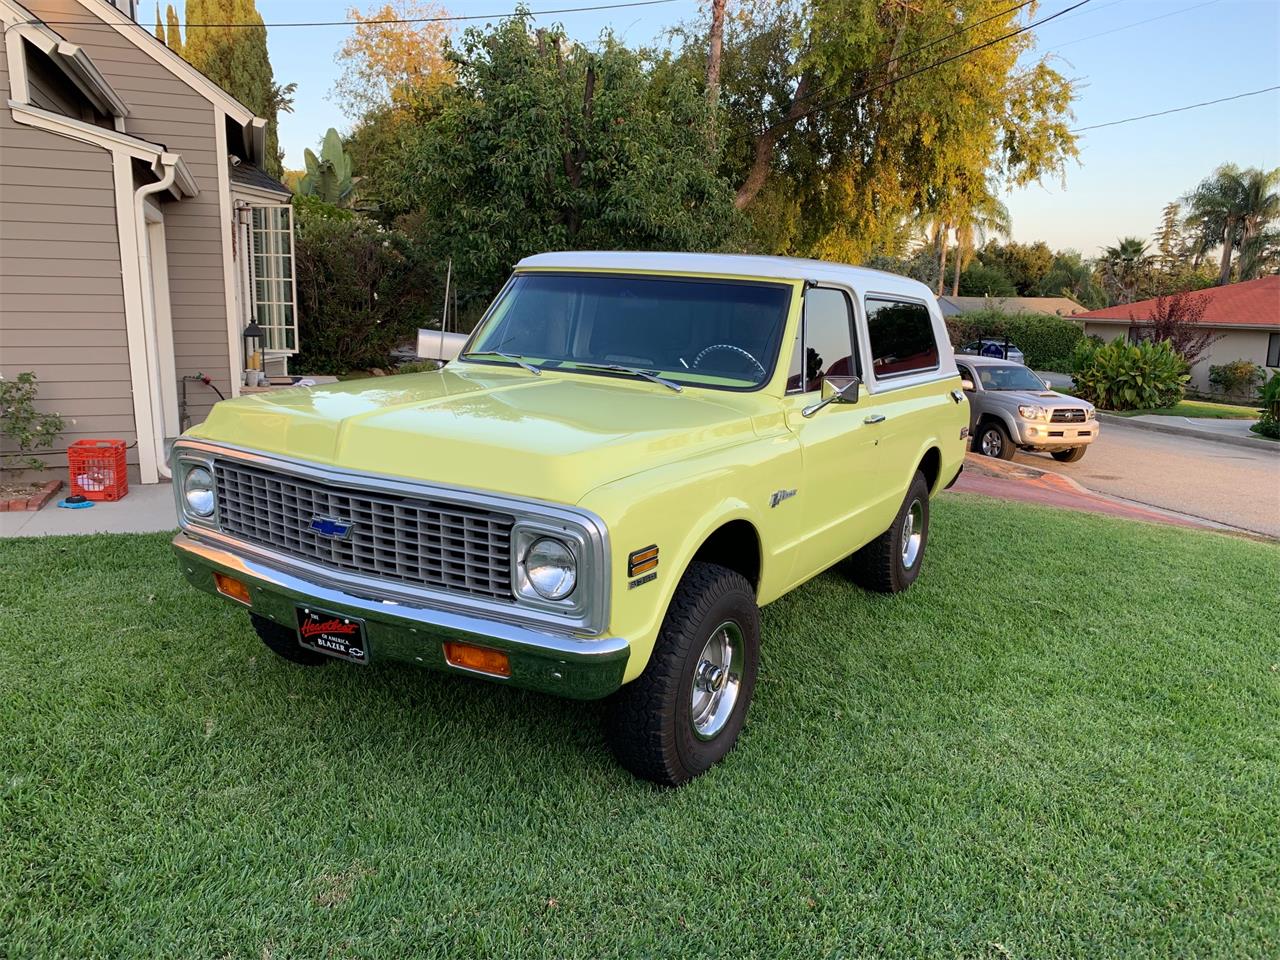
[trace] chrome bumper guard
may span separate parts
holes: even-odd
[[[630,652],[628,641],[620,638],[584,639],[477,615],[397,601],[368,598],[305,580],[263,562],[179,532],[171,542],[184,576],[196,588],[221,597],[212,577],[215,572],[227,573],[249,586],[252,612],[293,629],[296,606],[301,603],[364,621],[370,661],[398,660],[442,671],[470,674],[499,682],[578,699],[597,699],[619,688]],[[443,644],[450,639],[503,650],[510,658],[511,676],[506,678],[482,674],[446,662]]]

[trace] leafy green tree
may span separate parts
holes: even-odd
[[[1095,278],[1093,269],[1078,251],[1070,250],[1058,251],[1048,272],[1041,281],[1036,295],[1050,297],[1064,296],[1069,297],[1089,309],[1097,309],[1107,306],[1107,295]]]
[[[993,183],[985,183],[971,191],[964,191],[954,194],[950,207],[950,226],[956,236],[956,252],[953,266],[952,295],[959,294],[962,272],[973,258],[976,241],[985,242],[988,236],[994,234],[1008,236],[1013,228],[1007,207],[996,197]],[[940,279],[939,294],[945,285],[945,275]]]
[[[976,261],[964,270],[959,279],[958,295],[971,296],[1009,297],[1017,295],[1017,290],[1009,278],[999,268]]]
[[[1243,170],[1233,164],[1223,164],[1184,198],[1188,208],[1186,225],[1195,235],[1197,252],[1202,255],[1215,247],[1221,247],[1218,285],[1230,283],[1233,254],[1241,250],[1241,280],[1258,275],[1261,261],[1257,254],[1266,244],[1259,240],[1280,217],[1280,167],[1266,172],[1255,167]]]
[[[305,196],[312,196],[329,205],[342,206],[348,205],[352,197],[355,185],[352,175],[352,160],[344,149],[341,138],[335,128],[329,128],[323,140],[320,157],[308,148],[304,152],[306,172],[298,183],[297,194]]]
[[[265,26],[253,0],[186,0],[187,37],[181,53],[190,63],[259,116],[267,120],[264,168],[273,176],[280,177],[282,161],[278,146],[277,115],[282,89],[275,84],[268,54]],[[250,24],[250,26],[224,26],[229,24]]]
[[[181,33],[181,27],[177,13],[171,3],[166,5],[163,24],[159,4],[157,1],[156,10],[156,20],[153,34],[168,47],[181,55],[183,51],[183,43]]]
[[[1137,237],[1126,237],[1118,240],[1117,244],[1105,248],[1099,263],[1104,285],[1113,303],[1131,303],[1136,300],[1139,287],[1147,278],[1150,270],[1150,259],[1147,242]]]
[[[1012,282],[1018,295],[1025,296],[1035,296],[1054,262],[1054,253],[1042,240],[1027,244],[1011,241],[1004,243],[989,241],[979,250],[978,259],[986,266],[998,269]]]
[[[715,156],[708,157],[706,131],[713,117],[697,79],[668,76],[660,86],[645,58],[606,37],[597,51],[570,42],[559,29],[531,32],[522,18],[512,18],[492,28],[467,30],[449,56],[456,66],[457,84],[441,90],[435,111],[406,131],[398,169],[379,184],[377,200],[385,216],[412,215],[402,220],[440,260],[451,259],[465,295],[469,287],[477,301],[487,299],[519,257],[545,249],[718,249],[732,242],[738,223],[730,184],[714,173]]]

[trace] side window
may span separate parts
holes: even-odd
[[[920,303],[879,298],[867,298],[866,305],[869,338],[873,357],[873,370],[877,377],[886,378],[936,368],[939,362],[939,352],[934,333],[932,319],[926,306]]]
[[[970,368],[963,364],[958,364],[958,371],[962,379],[968,380],[976,385],[978,381],[973,372]]]
[[[848,296],[840,290],[818,287],[806,290],[804,306],[803,342],[796,344],[787,385],[789,391],[810,392],[820,390],[824,377],[858,375],[860,368],[852,337],[852,311]]]

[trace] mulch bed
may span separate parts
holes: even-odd
[[[7,484],[0,489],[0,512],[29,511],[36,511],[42,508],[56,495],[63,485],[63,480],[53,479],[42,484],[37,482],[20,484],[16,483]]]

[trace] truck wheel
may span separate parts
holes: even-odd
[[[1079,461],[1085,454],[1087,447],[1083,445],[1057,451],[1051,451],[1051,455],[1056,461],[1066,463],[1071,463]]]
[[[895,593],[906,589],[913,583],[919,574],[928,537],[929,509],[930,505],[928,484],[922,472],[917,472],[910,485],[902,506],[889,529],[855,553],[851,559],[852,579],[864,589],[885,593]]]
[[[1015,449],[1008,433],[1004,426],[996,421],[989,421],[980,425],[975,440],[975,448],[985,456],[1006,460],[1012,459]]]
[[[296,632],[271,620],[256,614],[250,614],[252,624],[259,637],[272,652],[293,663],[306,666],[323,666],[330,662],[331,658],[313,650],[301,646]]]
[[[681,580],[671,602],[646,670],[635,680],[621,688],[609,701],[605,722],[607,743],[621,765],[638,777],[666,786],[678,786],[705,772],[732,749],[740,733],[758,673],[759,614],[752,585],[741,575],[717,564],[693,562]]]

